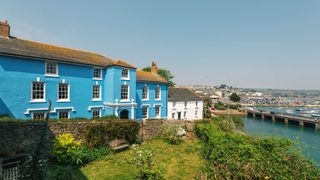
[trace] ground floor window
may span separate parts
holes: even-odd
[[[195,111],[195,116],[197,116],[197,111]]]
[[[187,117],[187,112],[185,111],[184,113],[184,117]]]
[[[172,119],[176,118],[175,117],[175,113],[172,113]]]
[[[142,117],[145,118],[143,119],[148,118],[148,107],[143,107],[142,112]]]
[[[36,112],[32,113],[32,119],[44,119],[45,117],[45,112]]]
[[[69,111],[59,111],[59,119],[69,119]]]
[[[92,109],[92,117],[100,117],[101,109]]]
[[[156,106],[155,109],[156,107],[155,112],[156,117],[160,117],[160,106]]]

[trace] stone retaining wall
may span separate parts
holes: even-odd
[[[24,145],[27,145],[33,142],[35,138],[39,138],[44,127],[44,123],[40,122],[36,123],[14,122],[14,123],[0,123],[0,147],[4,147],[5,143],[16,142],[24,142]],[[85,140],[82,134],[82,130],[88,125],[93,124],[107,124],[110,122],[104,121],[91,121],[87,122],[62,122],[48,123],[49,129],[49,136],[50,140],[55,138],[64,133],[71,133],[74,137],[76,141],[83,141]],[[154,137],[163,133],[163,129],[162,125],[166,124],[187,127],[187,131],[194,131],[194,124],[195,120],[186,120],[188,121],[180,120],[143,120],[140,131],[140,135],[144,141],[145,140]]]

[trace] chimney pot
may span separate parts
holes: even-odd
[[[4,23],[7,24],[7,20],[4,20]]]

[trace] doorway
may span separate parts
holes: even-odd
[[[120,119],[129,119],[129,111],[127,110],[122,110],[120,113]]]
[[[181,119],[181,112],[178,112],[178,119]]]

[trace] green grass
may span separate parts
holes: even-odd
[[[166,142],[162,140],[149,140],[146,144],[142,145],[140,149],[143,150],[143,149],[152,148],[158,151],[157,157],[157,161],[165,165],[166,169],[165,179],[192,179],[197,173],[204,165],[205,161],[200,155],[201,144],[196,141],[185,141],[179,145],[171,145]],[[86,165],[86,167],[83,167],[75,171],[76,177],[73,179],[86,180],[84,179],[93,180],[116,179],[134,179],[139,175],[139,171],[136,165],[128,164],[124,163],[126,157],[129,157],[129,153],[133,151],[131,149],[127,149],[120,152],[102,157],[99,159]]]

